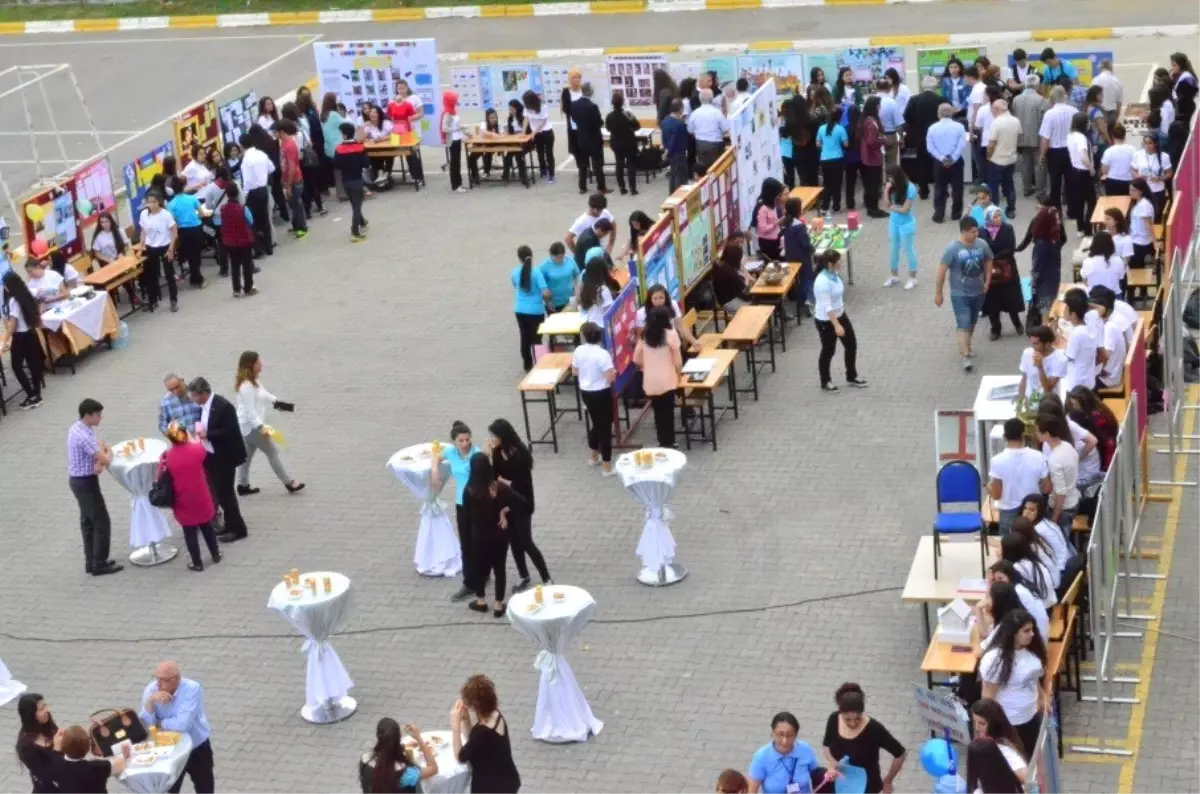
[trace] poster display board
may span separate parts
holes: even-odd
[[[151,180],[162,171],[163,158],[174,154],[174,144],[168,141],[123,167],[123,177],[134,226],[137,227],[140,214]]]
[[[700,76],[703,71],[703,63],[698,62],[671,62],[669,72],[673,80],[678,84],[683,80],[689,78],[694,79],[698,81]]]
[[[703,62],[703,71],[708,72],[716,72],[719,88],[727,83],[735,81],[738,75],[738,65],[736,56],[718,56],[706,58]]]
[[[681,301],[680,289],[671,215],[662,215],[640,239],[638,247],[638,282],[643,300],[647,289],[657,283],[664,286],[673,300]]]
[[[947,62],[952,58],[957,58],[965,68],[974,64],[977,58],[986,54],[986,47],[940,48],[917,49],[917,66],[918,86],[926,75],[931,75],[940,80],[944,75]]]
[[[744,55],[737,58],[738,76],[749,80],[751,91],[755,90],[769,80],[774,80],[777,94],[782,97],[803,93],[806,84],[805,57],[797,53],[780,52],[763,54]]]
[[[677,253],[678,278],[684,295],[708,273],[714,258],[712,219],[709,185],[711,177],[706,177],[698,182],[680,187],[661,207],[672,219],[674,243]]]
[[[102,213],[116,213],[116,200],[110,165],[107,158],[101,157],[78,168],[73,173],[79,222],[80,228],[86,228],[97,222]],[[90,210],[85,214],[84,209]]]
[[[825,78],[825,83],[831,90],[836,80],[838,69],[838,58],[836,54],[821,54],[817,55],[805,55],[804,83],[806,90],[811,80],[813,69],[820,69]]]
[[[873,90],[875,82],[882,77],[888,68],[895,68],[903,78],[905,74],[904,47],[867,47],[865,48],[848,48],[839,52],[837,56],[838,67],[847,66],[852,70],[856,84],[861,88]],[[832,83],[831,76],[827,75],[827,83]]]
[[[718,252],[722,250],[725,241],[730,233],[738,229],[738,221],[739,217],[734,164],[734,151],[729,149],[721,155],[709,170],[707,180],[710,193],[710,204],[713,222],[713,251]]]
[[[739,229],[749,229],[752,211],[763,181],[768,177],[783,180],[775,85],[774,81],[768,81],[754,93],[749,101],[735,114],[729,117],[731,139],[736,159]]]
[[[543,104],[549,107],[559,107],[563,89],[569,85],[569,72],[571,67],[564,65],[542,65],[542,84],[544,89]],[[603,67],[598,64],[579,66],[584,81],[591,82],[597,92],[602,91],[607,82]],[[606,104],[599,107],[607,108]]]
[[[1099,63],[1104,60],[1114,62],[1113,51],[1075,51],[1073,52],[1056,52],[1058,59],[1069,63],[1076,69],[1078,76],[1075,82],[1080,85],[1090,86],[1094,77],[1099,73]],[[1029,52],[1027,61],[1029,65],[1039,76],[1043,75],[1044,66],[1041,62],[1039,53]],[[1012,67],[1014,62],[1010,53],[1007,59],[1007,66]]]
[[[613,359],[616,378],[612,386],[613,394],[619,394],[633,377],[636,368],[632,359],[636,343],[636,317],[639,304],[639,295],[636,278],[631,278],[618,294],[603,316],[604,344]]]
[[[193,107],[176,118],[174,125],[174,136],[175,150],[181,167],[190,160],[191,145],[198,143],[204,150],[214,144],[220,149],[222,145],[220,124],[215,101],[210,101]]]
[[[238,142],[241,136],[247,132],[255,121],[257,116],[258,95],[253,91],[218,108],[218,113],[222,135],[225,142]]]
[[[655,105],[653,74],[658,69],[670,71],[666,54],[609,55],[606,60],[610,91],[622,90],[626,100],[626,107],[651,107]]]
[[[18,202],[24,229],[27,250],[34,239],[43,241],[49,251],[61,251],[68,259],[80,253],[82,246],[75,205],[74,177],[69,177],[59,183],[26,196]]]
[[[511,99],[521,100],[526,90],[532,90],[541,96],[545,107],[558,108],[563,89],[568,85],[570,67],[562,65],[520,64],[487,64],[476,66],[456,66],[449,69],[449,87],[459,95],[459,110],[477,110],[495,109],[503,117],[503,109]],[[610,100],[607,91],[608,78],[602,65],[581,66],[583,80],[592,83],[595,92],[594,99],[604,112]]]
[[[397,81],[404,80],[423,105],[424,115],[419,124],[422,142],[431,146],[441,146],[440,127],[441,104],[439,71],[435,41],[430,39],[341,42],[318,42],[313,45],[319,85],[319,96],[331,91],[353,115],[361,115],[363,104],[367,102],[385,103],[395,97]]]
[[[479,67],[450,67],[449,72],[449,86],[458,96],[458,107],[460,112],[465,109],[471,109],[475,110],[483,108],[483,93],[481,84]]]
[[[496,108],[503,120],[505,113],[500,112],[511,100],[515,99],[523,102],[522,97],[526,91],[531,90],[538,94],[543,94],[542,73],[541,67],[535,64],[497,64],[479,66],[479,80],[480,94],[483,108]]]
[[[971,743],[971,736],[968,727],[968,713],[951,691],[940,691],[928,689],[916,683],[912,684],[915,703],[919,717],[924,724],[940,736],[948,732],[950,740],[965,745]]]

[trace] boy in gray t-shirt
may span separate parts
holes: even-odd
[[[986,241],[978,238],[978,222],[968,215],[960,220],[960,239],[952,242],[946,247],[937,271],[936,281],[935,304],[940,308],[943,304],[944,284],[949,273],[951,303],[955,316],[958,346],[962,359],[962,369],[969,373],[972,369],[972,357],[971,338],[983,305],[984,297],[990,284],[992,252]]]

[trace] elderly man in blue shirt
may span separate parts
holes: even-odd
[[[886,79],[880,79],[876,84],[877,91],[876,95],[880,100],[879,116],[883,131],[885,167],[899,164],[899,150],[905,121],[902,112],[898,103],[891,93],[892,89],[891,83]]]
[[[180,427],[192,429],[201,418],[201,408],[192,401],[187,392],[185,380],[179,375],[173,372],[165,376],[163,382],[167,392],[160,401],[158,428],[165,435],[168,427],[173,421],[178,423]]]
[[[945,222],[945,207],[948,191],[951,195],[951,218],[956,221],[961,217],[963,209],[964,177],[963,154],[966,148],[966,136],[962,125],[954,120],[955,108],[946,102],[938,107],[938,121],[930,126],[926,134],[926,149],[933,164],[934,174],[934,223]]]
[[[210,739],[210,727],[204,711],[203,689],[195,680],[182,678],[177,662],[163,661],[155,668],[154,679],[145,689],[139,716],[147,726],[156,726],[160,729],[188,734],[192,744],[192,750],[183,773],[169,790],[173,794],[179,794],[182,788],[184,773],[190,777],[196,794],[211,794],[215,791],[214,762]]]

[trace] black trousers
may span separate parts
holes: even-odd
[[[240,293],[244,289],[248,291],[253,288],[253,250],[251,246],[231,247],[226,249],[231,269],[231,275],[232,289],[235,294]]]
[[[419,153],[406,156],[406,162],[410,178],[416,182],[424,182],[423,163]]]
[[[161,280],[165,272],[168,293],[171,303],[176,303],[178,298],[174,261],[166,258],[168,246],[154,247],[146,246],[145,251],[145,257],[143,273],[141,277],[143,294],[152,308],[161,301]]]
[[[794,190],[797,171],[794,159],[789,157],[781,157],[781,160],[783,168],[784,182],[789,190]]]
[[[913,181],[917,185],[919,197],[924,200],[930,197],[930,184],[933,180],[934,164],[932,157],[928,153],[924,145],[919,145],[917,149],[915,172]]]
[[[1085,169],[1078,169],[1072,168],[1069,176],[1067,197],[1068,201],[1068,217],[1072,217],[1076,220],[1077,228],[1083,234],[1088,234],[1091,229],[1091,216],[1094,211],[1097,201],[1094,182],[1092,174]]]
[[[1105,178],[1104,183],[1104,191],[1106,196],[1129,196],[1130,182],[1122,180],[1117,180],[1110,178]]]
[[[362,181],[355,182],[343,182],[343,188],[351,205],[351,236],[358,236],[367,222],[362,213],[362,207],[365,196],[365,190]]]
[[[463,144],[461,140],[456,140],[451,142],[448,149],[449,155],[449,168],[451,189],[456,190],[462,186],[462,154]]]
[[[624,194],[627,189],[637,194],[636,165],[636,152],[614,152],[616,177],[619,189]]]
[[[955,220],[962,215],[963,207],[964,177],[964,164],[961,158],[947,168],[943,163],[934,164],[934,217],[940,219],[944,218],[947,195],[951,197],[951,208],[950,217]]]
[[[554,144],[554,133],[552,129],[547,129],[535,135],[534,142],[540,176],[553,178],[555,173]]]
[[[589,172],[593,174],[596,181],[596,187],[599,192],[607,189],[603,167],[604,163],[603,149],[595,151],[583,151],[577,144],[576,159],[578,170],[578,184],[581,193],[588,191]]]
[[[819,186],[820,160],[819,150],[813,142],[794,151],[793,158],[796,164],[801,186],[812,187]]]
[[[251,214],[255,233],[258,240],[258,252],[270,254],[274,246],[273,243],[268,188],[264,186],[247,191],[245,203]]]
[[[290,221],[289,206],[283,191],[282,182],[282,174],[280,164],[274,161],[275,170],[269,177],[270,194],[276,209],[279,213],[282,220],[286,222]]]
[[[456,523],[459,537],[463,568],[462,567],[463,586],[473,591],[476,589],[476,581],[478,574],[477,567],[476,550],[473,542],[471,521],[468,508],[463,505],[456,505]],[[486,575],[483,579],[486,583]]]
[[[520,154],[508,154],[504,155],[502,177],[505,181],[509,180],[513,166],[515,164],[521,184],[527,186],[529,185],[528,169],[526,161],[526,154],[523,150]]]
[[[1029,722],[1013,726],[1015,731],[1020,739],[1023,746],[1024,754],[1024,758],[1028,761],[1032,756],[1036,748],[1042,720],[1042,715],[1039,711]]]
[[[856,208],[856,190],[858,178],[862,168],[861,161],[852,162],[844,160],[844,179],[846,210],[852,210]]]
[[[833,323],[826,320],[815,319],[821,345],[818,361],[819,378],[823,387],[831,382],[830,366],[835,352],[838,339]],[[844,314],[838,319],[845,332],[841,339],[843,347],[847,381],[857,380],[858,375],[856,367],[857,344],[855,332],[848,315]]]
[[[201,273],[201,256],[205,243],[205,236],[201,225],[192,227],[178,227],[177,232],[177,257],[180,261],[181,268],[185,262],[188,269],[189,281],[192,285],[203,284],[203,277]]]
[[[551,578],[543,556],[532,539],[532,516],[524,513],[514,515],[511,510],[507,520],[512,550],[512,555],[520,578],[524,580],[530,578],[525,558],[527,554],[543,582]]]
[[[97,474],[83,477],[69,477],[69,486],[77,501],[80,511],[80,520],[85,560],[85,570],[89,573],[109,560],[111,528],[111,523]]]
[[[1061,210],[1064,193],[1064,184],[1069,180],[1072,167],[1068,150],[1064,148],[1051,148],[1047,150],[1046,160],[1049,183],[1049,196],[1051,204]]]
[[[321,165],[306,166],[302,165],[301,169],[304,186],[303,197],[303,203],[306,216],[310,217],[314,203],[319,212],[323,210],[323,205],[320,187],[322,183]]]
[[[202,534],[211,556],[214,560],[219,557],[220,553],[215,531],[211,522],[202,525],[182,527],[186,546],[193,565],[198,566],[202,565],[199,542],[199,536]]]
[[[516,320],[519,328],[519,346],[525,371],[530,371],[534,365],[533,349],[538,341],[537,330],[545,318],[544,314],[535,315],[531,314],[515,313]]]
[[[844,170],[844,163],[842,159],[821,161],[821,165],[823,188],[821,199],[821,208],[823,212],[829,210],[831,205],[834,212],[839,212],[841,208],[841,199],[842,181]]]
[[[989,322],[991,333],[998,335],[1002,333],[1002,327],[1001,320],[1003,312],[998,308],[993,308],[987,315]],[[1019,334],[1023,327],[1021,313],[1016,311],[1007,312],[1014,328]]]
[[[859,170],[863,183],[864,207],[869,211],[879,211],[879,205],[882,189],[882,166],[875,166],[860,164]]]
[[[670,391],[663,394],[650,396],[653,412],[658,446],[664,448],[673,448],[675,444],[675,405],[676,395],[674,391]]]
[[[480,183],[479,166],[479,162],[482,158],[484,172],[484,176],[490,176],[492,168],[493,158],[492,154],[472,154],[467,157],[469,179],[471,184],[476,185]]]
[[[602,462],[611,462],[612,454],[613,412],[613,397],[611,387],[595,391],[581,391],[581,396],[587,411],[589,422],[587,433],[587,439],[589,450],[600,453]]]
[[[377,183],[381,173],[385,178],[385,185],[389,187],[393,186],[393,179],[392,175],[395,157],[383,157],[381,158],[371,158],[369,172],[372,183]]]
[[[508,536],[484,543],[478,538],[475,553],[477,568],[475,589],[476,599],[485,600],[489,570],[494,579],[495,600],[499,602],[504,601],[506,596],[506,569],[509,541]],[[514,517],[510,511],[508,521],[511,528]]]
[[[184,775],[189,776],[196,794],[214,794],[215,790],[214,761],[211,740],[207,740],[193,749],[184,768],[184,772],[169,790],[170,794],[179,794],[182,788]]]
[[[204,465],[213,493],[223,514],[225,531],[239,538],[247,537],[248,531],[240,511],[240,507],[235,488],[236,467],[224,464],[215,455],[210,453],[206,457]]]
[[[11,340],[11,361],[15,376],[28,399],[41,398],[41,386],[44,374],[43,352],[36,329],[27,331],[14,331]]]

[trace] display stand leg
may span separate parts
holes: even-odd
[[[671,563],[660,567],[656,570],[651,568],[642,568],[639,572],[637,579],[643,585],[654,587],[663,587],[672,585],[681,581],[688,575],[688,570],[680,564]]]
[[[340,698],[326,701],[315,708],[306,704],[300,711],[301,717],[306,721],[313,724],[330,724],[342,721],[353,715],[357,709],[357,703],[354,698],[347,695]]]
[[[169,539],[133,550],[128,560],[134,565],[142,567],[151,567],[170,562],[178,555],[178,549]]]

